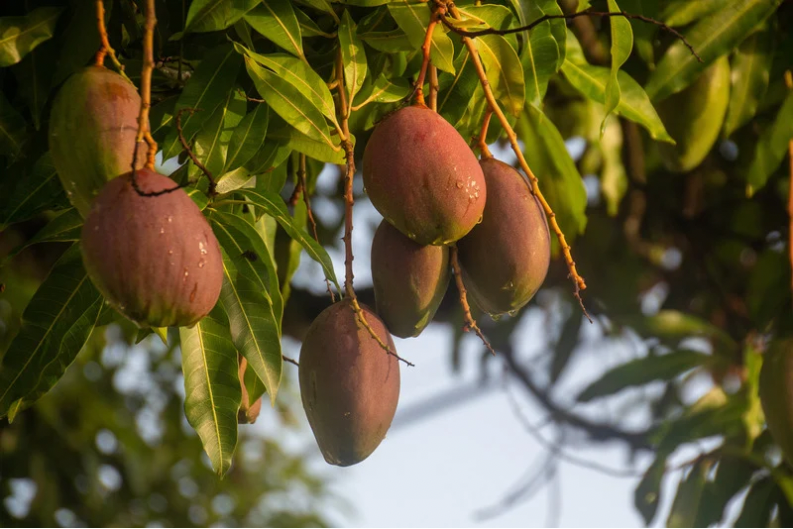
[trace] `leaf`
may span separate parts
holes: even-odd
[[[672,310],[663,310],[652,316],[623,316],[618,318],[621,323],[631,326],[644,337],[652,336],[676,345],[682,339],[695,336],[706,338],[715,341],[716,349],[725,352],[737,350],[738,346],[731,336],[720,328],[695,316]]]
[[[367,82],[363,86],[362,91],[357,94],[357,98],[353,105],[352,110],[357,110],[369,103],[373,102],[380,103],[388,103],[401,101],[411,93],[412,89],[407,83],[400,79],[389,80],[382,72],[373,83],[367,78]]]
[[[48,101],[57,59],[57,42],[51,41],[30,52],[13,70],[19,84],[19,94],[26,102],[32,117],[35,129],[40,131],[41,125],[41,118],[45,105]]]
[[[185,389],[185,414],[188,421],[198,434],[215,471],[222,478],[230,469],[237,442],[237,413],[241,403],[242,396],[238,370],[237,350],[231,340],[228,320],[218,304],[211,312],[191,328],[184,327],[180,328],[181,355]]]
[[[545,96],[550,78],[556,72],[556,65],[560,52],[557,42],[551,32],[551,25],[546,22],[537,26],[529,33],[529,37],[521,54],[521,62],[525,77],[526,101],[530,104],[539,107]]]
[[[217,223],[213,223],[213,228],[223,249],[223,259],[224,275],[220,301],[228,316],[232,341],[237,349],[246,359],[259,378],[264,382],[273,403],[280,385],[282,370],[282,362],[279,327],[274,318],[273,308],[261,288],[260,280],[248,265],[246,257],[241,254],[245,250],[231,234],[232,230],[226,229]]]
[[[6,67],[20,62],[23,58],[40,44],[52,38],[56,23],[64,8],[60,7],[40,7],[23,16],[13,17],[0,17],[0,67]]]
[[[634,38],[634,47],[640,57],[650,68],[654,68],[655,64],[655,58],[654,41],[659,31],[658,26],[639,20],[630,20]],[[659,18],[658,14],[659,4],[658,0],[620,0],[621,8],[626,12],[640,15],[657,20]]]
[[[771,517],[775,504],[775,494],[777,490],[777,485],[771,477],[767,476],[752,484],[745,499],[739,516],[735,521],[733,526],[737,528],[756,527],[769,527]]]
[[[237,192],[248,198],[255,206],[262,208],[269,215],[275,218],[291,238],[300,243],[311,258],[321,265],[326,278],[336,286],[337,290],[342,291],[336,278],[331,260],[325,249],[304,231],[295,227],[282,198],[275,193],[258,190],[241,189]]]
[[[336,37],[336,35],[323,31],[316,23],[316,22],[300,9],[295,9],[295,13],[300,27],[303,38],[314,37],[323,37],[331,39]],[[331,13],[335,14],[331,7]]]
[[[752,194],[766,185],[768,179],[780,165],[786,156],[789,142],[793,137],[793,90],[789,90],[787,95],[772,124],[764,130],[757,143],[755,153],[748,171],[748,185]]]
[[[329,0],[303,0],[303,3],[307,4],[313,8],[323,12],[327,13],[333,17],[336,22],[339,21],[337,16],[333,8],[330,4]]]
[[[257,4],[259,0],[194,0],[190,5],[185,24],[184,34],[215,31],[223,30],[233,25]]]
[[[552,383],[556,383],[568,364],[577,346],[583,315],[583,311],[573,310],[565,321],[554,348],[554,354],[551,366],[550,377]]]
[[[223,172],[226,173],[241,167],[249,161],[263,145],[269,122],[269,107],[265,104],[257,104],[253,111],[247,114],[233,131],[229,143],[226,163]]]
[[[620,86],[620,100],[614,112],[646,128],[651,137],[659,141],[675,142],[669,135],[645,91],[627,72],[621,70],[617,73]],[[573,87],[586,97],[601,104],[605,104],[606,94],[606,88],[610,74],[608,68],[583,64],[575,63],[567,59],[562,68],[562,72]]]
[[[4,355],[0,369],[0,417],[8,414],[12,405],[21,399],[28,404],[33,402],[55,385],[87,340],[98,318],[102,304],[102,298],[89,279],[83,267],[79,245],[75,244],[57,261],[52,271],[36,292],[23,313],[22,326]],[[14,409],[20,409],[20,402]]]
[[[323,142],[330,146],[335,147],[327,124],[320,110],[307,98],[292,85],[246,56],[245,61],[247,70],[259,93],[273,110],[285,121],[302,133],[313,139]]]
[[[597,380],[593,382],[580,393],[576,399],[580,402],[588,402],[597,398],[612,395],[630,387],[641,386],[658,380],[668,381],[691,369],[712,363],[713,357],[702,353],[686,350],[681,350],[662,355],[654,355],[636,359],[616,367],[606,372]]]
[[[231,46],[224,44],[209,51],[188,80],[176,104],[175,113],[184,107],[202,110],[194,113],[183,113],[181,121],[184,136],[189,141],[197,133],[219,105],[225,101],[229,93],[233,89],[241,62],[240,58]],[[162,147],[164,160],[170,159],[179,153],[182,147],[179,142],[177,132],[174,127],[168,139]]]
[[[245,19],[251,27],[263,36],[290,53],[304,60],[304,56],[300,26],[291,3],[280,0],[261,0],[261,4],[256,7],[245,15]]]
[[[709,15],[721,7],[726,4],[724,0],[698,0],[694,3],[689,0],[672,0],[665,3],[665,6],[659,18],[668,25],[674,27],[678,27],[687,25]]]
[[[696,519],[708,473],[713,463],[710,459],[700,459],[693,466],[688,475],[685,479],[681,479],[667,522],[667,527],[692,527]]]
[[[526,99],[526,91],[523,71],[519,56],[505,38],[499,35],[486,35],[476,38],[478,51],[486,72],[489,83],[496,97],[509,113],[516,117],[520,115]]]
[[[766,92],[769,82],[769,73],[771,66],[774,45],[773,36],[768,27],[755,33],[742,42],[740,46],[735,52],[731,67],[731,79],[730,100],[724,124],[723,135],[727,138],[736,130],[747,123],[755,116],[760,101]]]
[[[611,72],[605,88],[605,116],[601,126],[601,136],[604,132],[607,118],[616,108],[620,101],[620,83],[618,77],[619,70],[629,57],[633,47],[633,32],[629,21],[622,17],[610,17],[611,45]],[[610,12],[619,12],[620,8],[615,0],[608,0],[608,7]]]
[[[647,469],[645,473],[634,492],[634,505],[642,516],[647,526],[650,526],[659,506],[662,492],[661,483],[665,473],[666,467],[667,453],[659,452],[653,462]]]
[[[80,238],[83,220],[78,211],[74,208],[70,208],[59,213],[32,237],[12,250],[2,259],[0,259],[0,268],[21,251],[35,244],[46,242],[71,242],[78,241]]]
[[[218,106],[196,135],[194,146],[194,154],[204,165],[210,173],[216,176],[222,172],[225,165],[229,142],[234,130],[242,120],[247,104],[243,96],[236,92],[229,92],[228,97],[225,102]],[[190,173],[193,178],[201,171],[196,167]]]
[[[356,32],[358,28],[350,15],[348,10],[344,10],[338,32],[339,43],[344,67],[344,74],[345,86],[348,96],[348,101],[353,101],[353,99],[362,86],[367,73],[367,60],[363,45]]]
[[[10,224],[26,220],[43,211],[54,209],[63,209],[69,206],[66,194],[61,184],[49,153],[48,151],[35,163],[30,171],[25,171],[24,175],[18,179],[15,186],[11,192],[4,195],[0,209],[0,229]]]
[[[670,95],[681,91],[694,81],[711,63],[738,45],[764,20],[773,13],[780,4],[780,0],[734,0],[710,16],[701,19],[690,29],[683,34],[704,61],[699,63],[682,41],[677,41],[670,46],[654,71],[650,75],[645,91],[653,101],[661,101]]]
[[[749,484],[756,469],[754,465],[742,457],[722,456],[719,460],[712,482],[706,484],[705,492],[707,496],[707,502],[702,505],[694,527],[708,527],[721,522],[724,515],[725,508],[730,501],[738,492]]]
[[[6,98],[4,94],[0,92],[0,155],[10,155],[15,158],[20,152],[24,143],[27,138],[27,124],[25,120],[22,116]]]
[[[467,48],[462,48],[455,61],[455,74],[441,73],[439,77],[440,90],[437,103],[438,112],[451,124],[456,127],[477,90],[480,89],[480,81],[474,65]]]
[[[406,0],[398,0],[388,4],[388,10],[400,28],[406,35],[414,50],[420,50],[424,42],[426,35],[431,15],[431,8],[426,3],[416,4],[411,4]],[[441,70],[452,73],[456,72],[453,65],[454,51],[454,46],[451,40],[444,31],[443,26],[439,23],[434,27],[430,50],[430,57],[434,65]]]

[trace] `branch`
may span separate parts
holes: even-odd
[[[459,294],[459,301],[463,311],[466,324],[463,331],[468,332],[472,329],[480,339],[491,354],[495,356],[495,351],[477,324],[471,313],[470,305],[467,300],[467,292],[463,282],[461,270],[458,258],[458,250],[455,244],[450,247],[450,260],[454,275],[456,284]]]
[[[485,112],[480,132],[478,137],[474,138],[473,144],[479,147],[482,159],[488,159],[493,158],[486,141],[490,120],[492,116],[492,110],[488,108]]]
[[[141,100],[141,106],[138,121],[138,132],[135,143],[145,140],[148,146],[148,153],[146,165],[147,169],[153,170],[157,149],[157,144],[151,135],[149,120],[149,113],[151,105],[151,83],[154,66],[153,49],[153,37],[156,24],[155,0],[146,0],[146,7],[143,46],[143,61],[140,86]],[[133,158],[133,179],[135,170],[135,158]]]
[[[692,54],[700,63],[704,62],[689,42],[680,32],[660,21],[652,18],[637,14],[628,13],[624,11],[616,12],[600,12],[587,10],[575,13],[558,15],[544,15],[531,23],[527,25],[516,28],[505,30],[498,30],[493,28],[477,31],[467,31],[456,27],[444,18],[441,19],[444,25],[451,31],[465,37],[473,38],[489,34],[504,35],[530,30],[542,23],[550,20],[559,19],[571,20],[582,16],[601,17],[623,17],[627,19],[640,21],[658,26],[662,30],[670,33],[682,41]]]
[[[423,59],[421,67],[414,90],[416,102],[421,105],[425,104],[423,92],[423,86],[430,59],[430,55],[433,33],[434,29],[439,21],[446,12],[445,6],[439,6],[433,12],[426,32],[424,41],[421,48],[423,53]]]
[[[299,156],[299,167],[297,173],[298,181],[298,185],[302,190],[303,199],[306,206],[308,219],[312,229],[313,236],[317,243],[319,243],[319,239],[317,231],[317,225],[313,215],[308,188],[306,184],[306,155],[301,153]],[[332,302],[335,303],[335,296],[331,288],[331,283],[326,277],[325,279],[327,290]]]
[[[96,7],[97,27],[101,42],[101,46],[95,57],[95,65],[104,67],[104,58],[109,55],[114,66],[117,70],[119,74],[123,76],[127,81],[131,81],[127,76],[124,70],[124,66],[120,63],[114,50],[110,45],[105,22],[105,12],[103,0],[96,0]]]
[[[437,112],[437,98],[439,91],[439,83],[438,78],[437,69],[434,65],[430,64],[429,70],[430,74],[430,108],[435,112]]]

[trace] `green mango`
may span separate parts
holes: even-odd
[[[761,370],[759,392],[768,427],[773,438],[780,447],[788,461],[793,463],[793,338],[772,342],[764,355],[763,365]]]
[[[685,173],[699,166],[717,141],[728,107],[730,92],[730,68],[727,56],[723,56],[703,72],[701,76],[684,90],[665,99],[657,105],[657,110],[670,136],[675,140],[676,144],[659,143],[660,155],[665,166],[670,172]]]

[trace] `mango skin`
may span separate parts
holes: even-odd
[[[530,192],[524,179],[518,171],[511,166],[490,157],[481,162],[488,189],[488,198],[482,221],[465,237],[458,242],[458,256],[462,270],[464,283],[474,302],[483,310],[492,315],[514,312],[526,305],[539,289],[545,279],[550,261],[550,235],[545,215],[539,202]]]
[[[141,100],[135,86],[116,73],[103,67],[90,66],[70,76],[60,89],[53,103],[48,131],[50,152],[61,182],[71,202],[84,219],[89,214],[92,201],[109,180],[131,171]],[[136,159],[136,168],[140,169],[145,163],[147,150],[146,143],[140,142]]]
[[[699,166],[717,141],[728,108],[730,92],[730,68],[727,56],[723,56],[705,70],[697,80],[684,90],[665,99],[657,106],[659,115],[671,137],[676,141],[676,146],[665,143],[658,143],[663,164],[670,172],[685,173]]]
[[[363,327],[359,325],[351,305],[346,299],[329,306],[314,320],[305,337],[301,350],[299,365],[299,378],[302,402],[310,425],[323,456],[330,465],[349,466],[363,461],[377,448],[389,429],[397,407],[400,387],[400,375],[398,362],[394,356],[387,354]],[[376,333],[395,352],[394,344],[384,324],[370,308],[361,305],[365,317]]]
[[[424,106],[411,106],[400,109],[378,124],[366,146],[363,159],[363,176],[365,188],[373,204],[383,217],[405,235],[419,244],[443,245],[455,242],[469,232],[482,216],[486,200],[485,180],[476,158],[461,135],[438,114]]]
[[[432,319],[442,300],[450,281],[448,247],[417,244],[405,236],[386,221],[382,221],[374,236],[371,255],[372,273],[376,306],[376,310],[393,335],[403,338],[418,336]]]
[[[132,188],[131,175],[127,174],[108,182],[97,197],[82,229],[81,247],[84,265],[93,283],[119,312],[142,327],[191,326],[211,311],[218,299],[223,279],[223,266],[219,245],[208,223],[197,206],[182,189],[155,197],[142,197]],[[155,192],[172,188],[176,185],[171,179],[146,169],[140,169],[135,177],[142,192]]]
[[[773,438],[781,448],[788,462],[793,463],[793,339],[773,341],[765,353],[759,381],[759,393],[767,424]]]

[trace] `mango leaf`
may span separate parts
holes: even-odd
[[[567,318],[559,334],[559,337],[554,347],[554,354],[550,372],[550,378],[553,383],[557,381],[568,364],[577,346],[583,315],[582,311],[573,310]]]
[[[302,133],[317,141],[323,142],[331,147],[335,147],[327,123],[320,110],[307,98],[293,86],[274,73],[262,67],[246,55],[245,60],[247,70],[259,93],[273,110],[285,121]]]
[[[564,14],[556,0],[539,0],[528,2],[517,0],[511,0],[513,7],[518,14],[521,26],[535,21],[545,15],[552,15],[556,16]],[[553,66],[553,70],[556,71],[560,68],[566,56],[567,29],[565,19],[550,19],[534,29],[544,26],[548,27],[553,38],[556,42],[558,50],[556,62]]]
[[[0,204],[0,230],[10,224],[25,220],[43,211],[54,209],[63,209],[70,206],[48,151],[35,163],[30,171],[25,171],[23,176],[19,178],[13,190],[4,195]]]
[[[406,97],[412,92],[412,88],[404,81],[397,78],[389,80],[382,72],[373,83],[368,78],[361,91],[358,93],[351,110],[357,110],[372,102],[381,103],[388,103],[400,101]]]
[[[497,99],[509,113],[516,117],[520,115],[526,99],[526,91],[523,71],[520,60],[516,52],[503,36],[497,35],[487,35],[476,38],[476,42],[480,57],[484,66],[488,81]]]
[[[667,522],[667,527],[692,527],[696,519],[708,474],[713,463],[711,459],[701,459],[693,465],[686,479],[681,479]]]
[[[628,59],[633,47],[633,32],[629,21],[621,17],[610,17],[611,45],[611,72],[605,88],[605,115],[601,127],[601,136],[604,132],[607,118],[616,108],[620,101],[621,94],[618,73],[621,67]],[[608,7],[610,12],[619,12],[620,8],[615,0],[608,0]]]
[[[661,485],[666,469],[667,454],[663,452],[659,452],[652,464],[648,467],[634,492],[634,505],[642,516],[647,526],[649,526],[654,518],[658,508],[663,490]]]
[[[27,129],[27,124],[24,118],[6,98],[4,94],[0,92],[0,155],[10,155],[14,157],[21,151],[22,147],[28,136]]]
[[[75,244],[57,261],[52,271],[36,292],[23,313],[22,326],[2,358],[0,366],[0,416],[5,416],[14,406],[14,413],[37,399],[55,385],[87,340],[98,318],[102,304],[102,298],[89,279],[83,267],[79,245]]]
[[[752,193],[764,187],[768,179],[784,160],[788,150],[788,143],[793,137],[793,90],[789,90],[787,95],[773,123],[763,131],[757,144],[755,153],[748,171],[748,186]]]
[[[180,328],[181,355],[185,389],[185,414],[188,421],[198,434],[215,472],[222,478],[230,468],[237,441],[237,414],[242,398],[238,369],[237,351],[231,340],[228,320],[218,304],[211,312],[191,328],[185,327]]]
[[[273,309],[261,287],[261,280],[249,265],[248,259],[243,253],[246,249],[235,237],[236,231],[214,222],[213,227],[223,250],[224,276],[220,300],[228,316],[231,337],[235,347],[247,360],[250,366],[266,386],[273,403],[280,385],[282,370],[282,361],[279,326],[276,321]]]
[[[525,77],[526,97],[527,102],[539,108],[545,96],[550,78],[555,72],[560,51],[556,40],[551,33],[551,26],[548,22],[537,26],[530,32],[524,48],[521,53],[521,62]]]
[[[257,207],[261,208],[269,215],[275,218],[291,238],[297,241],[303,247],[310,257],[321,265],[326,278],[336,286],[337,290],[342,291],[336,278],[331,260],[324,248],[318,243],[305,231],[298,228],[294,225],[293,220],[289,215],[286,205],[281,197],[276,193],[259,190],[242,189],[237,192],[246,197]]]
[[[574,239],[577,234],[583,233],[587,220],[585,213],[586,203],[586,194],[580,174],[566,148],[564,140],[556,127],[547,116],[534,106],[528,105],[516,125],[516,130],[525,147],[525,155],[530,167],[539,180],[539,186],[555,213],[558,222],[568,241]]]
[[[620,101],[615,109],[615,113],[633,121],[647,129],[651,137],[659,141],[675,142],[669,135],[648,96],[642,88],[627,72],[620,70],[618,74],[620,89]],[[605,104],[606,96],[606,90],[610,75],[609,68],[573,62],[568,58],[562,68],[562,72],[573,87],[586,97],[601,104]]]
[[[259,0],[195,0],[191,3],[185,22],[184,34],[224,30],[233,25],[257,4]]]
[[[673,310],[663,310],[652,316],[622,316],[617,319],[622,323],[632,327],[643,336],[648,337],[652,336],[674,345],[684,338],[696,336],[709,339],[715,342],[717,351],[722,352],[735,351],[738,346],[728,333],[708,322],[694,316]]]
[[[467,48],[463,47],[454,62],[455,70],[454,74],[443,73],[439,74],[439,80],[440,90],[437,103],[438,112],[450,123],[456,127],[463,116],[477,89],[481,90],[479,78]]]
[[[299,9],[294,9],[298,21],[303,38],[316,37],[335,38],[335,34],[324,32],[311,17]]]
[[[740,46],[736,51],[731,66],[731,79],[730,100],[724,124],[723,135],[727,138],[736,130],[747,123],[755,116],[760,101],[768,88],[769,80],[769,72],[771,65],[774,45],[773,36],[770,29],[766,28],[755,33],[742,42]]]
[[[0,259],[0,269],[9,260],[23,250],[35,244],[46,242],[71,242],[78,241],[80,238],[83,219],[75,208],[70,208],[59,213],[31,238],[15,248],[2,259]]]
[[[266,38],[293,55],[305,60],[302,43],[301,30],[291,2],[285,2],[281,0],[261,0],[261,4],[246,14],[244,18],[253,29]]]
[[[344,10],[338,32],[339,43],[344,67],[344,74],[345,86],[348,96],[348,101],[353,101],[353,99],[362,86],[367,74],[367,61],[366,56],[362,42],[356,33],[357,27],[348,10]]]
[[[307,4],[313,8],[326,13],[332,16],[336,22],[340,22],[339,21],[338,17],[332,7],[329,0],[303,0],[303,3]]]
[[[641,386],[657,380],[668,381],[691,369],[712,363],[713,357],[699,352],[686,350],[679,350],[663,355],[654,355],[636,359],[616,367],[608,371],[582,391],[576,399],[580,402],[588,402],[597,398],[612,395],[630,387]]]
[[[694,3],[689,0],[672,0],[665,3],[659,19],[663,21],[668,25],[674,27],[679,27],[687,25],[699,19],[709,15],[721,7],[725,5],[724,0],[698,0]]]
[[[19,84],[18,94],[25,100],[32,117],[35,129],[40,131],[42,113],[49,98],[52,81],[58,58],[58,49],[57,42],[50,41],[30,52],[13,70]]]
[[[234,130],[229,142],[226,163],[223,172],[226,173],[243,166],[250,160],[263,145],[269,122],[269,107],[265,104],[257,104],[253,111],[246,115]]]
[[[721,522],[728,502],[742,489],[749,483],[757,467],[742,457],[722,456],[719,460],[712,481],[707,483],[704,492],[704,501],[701,505],[694,527],[708,527]]]
[[[64,31],[57,40],[59,54],[53,79],[52,86],[59,86],[67,77],[85,66],[94,56],[100,45],[100,39],[97,27],[96,19],[95,2],[76,2],[70,4],[71,17]]]
[[[654,41],[659,30],[657,25],[646,23],[640,20],[630,20],[634,38],[634,47],[641,59],[652,69],[655,65],[655,58]],[[658,20],[659,1],[655,0],[620,0],[621,8],[626,12],[644,16]]]
[[[239,125],[243,118],[247,104],[245,97],[234,91],[228,93],[226,100],[220,105],[216,109],[197,134],[195,140],[193,151],[197,158],[202,162],[209,172],[215,176],[220,175],[225,166],[229,143],[235,128]],[[199,171],[197,167],[190,173],[193,178]]]
[[[498,30],[504,30],[509,28],[512,24],[514,17],[511,11],[507,7],[500,5],[472,5],[458,8],[461,13],[480,22],[481,26],[475,30],[491,28]]]
[[[182,114],[181,123],[185,138],[190,141],[206,121],[210,118],[217,107],[226,100],[227,96],[234,86],[241,61],[239,56],[230,45],[224,44],[208,52],[193,74],[186,83],[184,88],[176,103],[175,112],[183,108],[192,108],[201,110],[192,114],[186,112]],[[179,142],[177,132],[174,127],[162,148],[164,161],[178,155],[182,147]]]
[[[774,12],[780,4],[782,0],[736,0],[727,4],[710,16],[701,19],[690,29],[683,34],[704,61],[699,63],[682,41],[677,41],[670,46],[656,68],[651,74],[646,86],[646,91],[652,101],[661,101],[670,95],[681,91],[694,81],[711,63],[735,47],[754,31],[758,25]]]
[[[39,7],[24,16],[6,17],[0,17],[0,67],[6,67],[20,62],[23,58],[40,44],[52,38],[57,21],[64,8],[60,7]]]
[[[771,516],[775,506],[775,494],[777,491],[777,486],[772,477],[766,476],[752,484],[744,501],[740,514],[734,523],[733,527],[739,528],[768,527],[771,520]]]
[[[425,39],[431,15],[431,8],[427,3],[412,4],[405,0],[398,0],[388,4],[389,12],[408,39],[414,50],[420,50]],[[445,32],[442,24],[437,24],[434,29],[430,49],[430,57],[434,65],[441,70],[451,73],[455,72],[453,63],[454,53],[454,46],[451,40]]]
[[[682,444],[700,439],[717,435],[729,436],[742,434],[744,430],[743,416],[747,408],[745,400],[740,396],[734,396],[728,399],[720,388],[714,388],[696,403],[685,410],[683,415],[672,420],[664,422],[658,430],[653,435],[653,442],[657,443],[660,450],[673,450]]]

